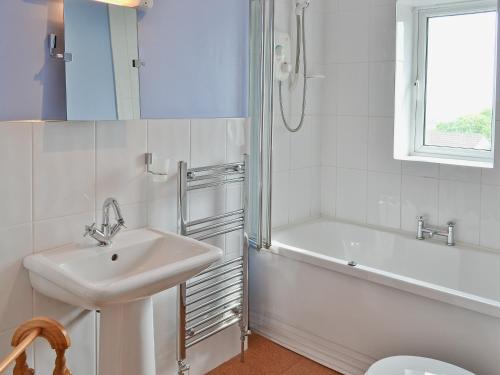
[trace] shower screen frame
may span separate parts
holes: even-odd
[[[249,236],[251,245],[258,250],[271,248],[272,220],[272,155],[273,133],[274,62],[274,24],[275,0],[250,0],[250,78],[249,107],[251,127],[250,144],[250,166],[249,203],[250,210],[249,215]]]

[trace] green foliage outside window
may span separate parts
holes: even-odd
[[[478,114],[468,115],[461,117],[454,121],[450,122],[444,122],[440,123],[436,126],[436,130],[446,133],[473,134],[478,134],[483,135],[486,139],[491,139],[492,117],[492,109],[487,109]]]

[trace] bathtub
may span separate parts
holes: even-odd
[[[319,219],[274,232],[272,249],[260,251],[252,250],[250,256],[250,322],[253,330],[293,350],[346,375],[361,375],[378,359],[395,355],[413,355],[433,358],[454,364],[480,375],[500,375],[500,253],[484,249],[462,246],[448,247],[441,239],[418,241],[413,235],[323,219]]]

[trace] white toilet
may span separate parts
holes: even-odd
[[[441,361],[421,357],[405,356],[396,356],[383,359],[373,364],[368,370],[365,375],[474,375],[474,374],[458,367]]]

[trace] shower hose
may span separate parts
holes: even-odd
[[[300,70],[300,55],[302,53],[303,63],[303,85],[302,108],[300,122],[295,128],[291,126],[286,119],[284,111],[282,90],[283,82],[279,80],[279,96],[280,110],[284,125],[288,131],[293,132],[291,133],[297,132],[303,127],[305,118],[307,87],[307,65],[305,29],[305,8],[303,8],[301,16],[297,14],[297,46],[295,74],[298,74]],[[302,45],[302,52],[301,51],[301,43]]]

